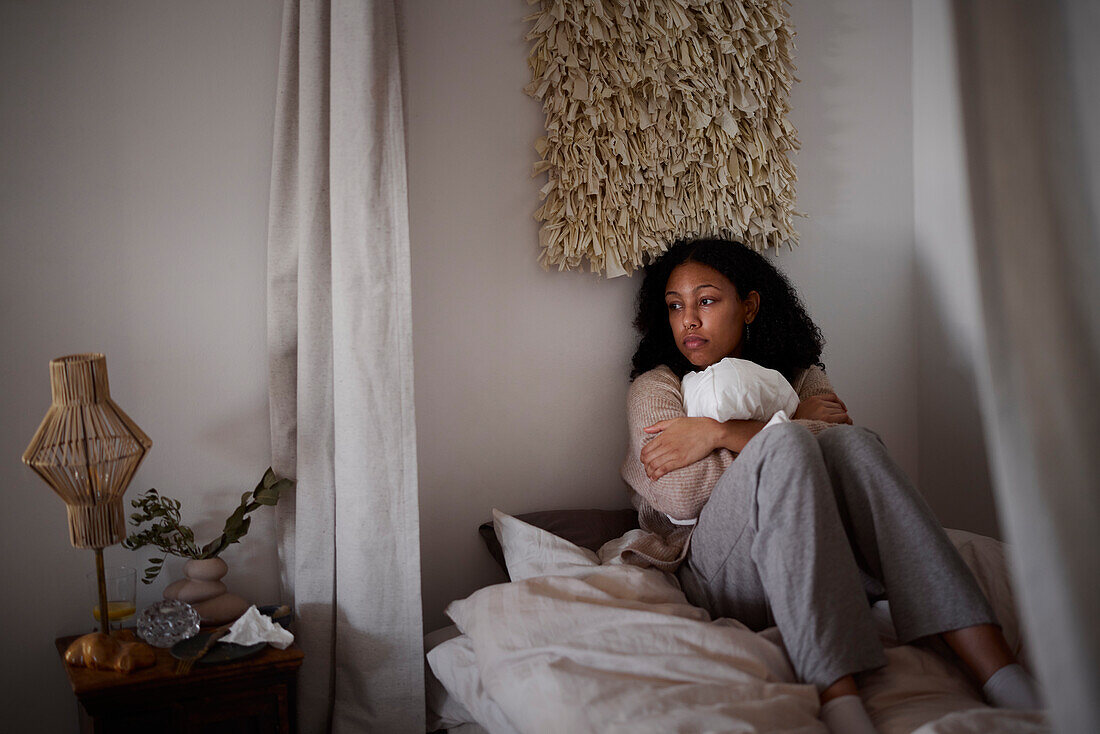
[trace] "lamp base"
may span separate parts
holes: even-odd
[[[156,663],[156,654],[151,646],[143,642],[124,641],[103,633],[89,633],[73,641],[63,654],[67,664],[101,670],[110,670],[127,674],[134,670],[151,666]]]

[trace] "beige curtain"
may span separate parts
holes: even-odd
[[[409,256],[403,114],[393,0],[285,0],[270,205],[268,323],[273,462],[277,472],[297,478],[297,491],[278,506],[281,566],[286,593],[294,599],[298,639],[307,655],[299,679],[299,717],[302,732],[424,731],[423,666],[416,459],[413,403]]]
[[[1016,585],[1035,667],[1058,732],[1100,732],[1100,556],[1096,539],[1100,529],[1100,108],[1099,69],[1100,6],[1093,0],[955,0],[955,20],[980,294],[988,362],[982,402],[999,510],[1012,551]]]

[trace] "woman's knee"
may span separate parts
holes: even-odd
[[[829,471],[835,487],[846,494],[861,492],[877,501],[901,495],[920,496],[912,482],[907,479],[878,434],[872,430],[861,426],[842,425],[829,428],[817,436],[825,464]],[[870,478],[870,482],[856,480],[860,477]],[[868,492],[873,485],[873,491]]]
[[[756,487],[758,501],[768,506],[773,499],[788,499],[808,492],[827,491],[827,486],[814,481],[794,481],[793,476],[801,477],[807,473],[811,474],[820,468],[821,474],[825,472],[821,450],[813,434],[802,425],[795,423],[781,423],[766,429],[753,439],[757,444],[743,466],[750,469],[758,480]],[[765,481],[763,477],[772,476],[769,466],[779,472],[778,479]],[[734,465],[742,461],[740,456]],[[743,454],[749,451],[750,443]]]
[[[765,428],[759,433],[747,444],[742,455],[753,451],[762,455],[768,455],[777,450],[786,452],[803,453],[818,453],[819,451],[812,433],[802,425],[794,422],[786,422]]]
[[[884,443],[879,435],[868,427],[841,424],[828,428],[815,436],[825,456],[838,452],[846,452],[856,447],[878,447],[885,448]]]

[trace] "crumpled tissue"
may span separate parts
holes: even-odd
[[[229,632],[218,641],[246,646],[262,642],[266,642],[281,650],[287,648],[294,640],[294,635],[269,617],[260,613],[254,604],[230,627]]]

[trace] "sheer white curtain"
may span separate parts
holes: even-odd
[[[1057,731],[1100,732],[1100,514],[1100,180],[1100,89],[1095,81],[1099,66],[1100,6],[1093,0],[954,0],[956,37],[974,227],[974,241],[988,361],[982,401],[999,509],[1010,542],[1017,590],[1037,672]]]
[[[297,478],[296,493],[279,504],[280,552],[284,586],[296,605],[298,639],[307,655],[298,681],[301,731],[424,731],[424,716],[418,508],[412,378],[411,305],[403,112],[393,0],[285,0],[270,203],[268,275],[268,333],[273,454],[276,471]]]

